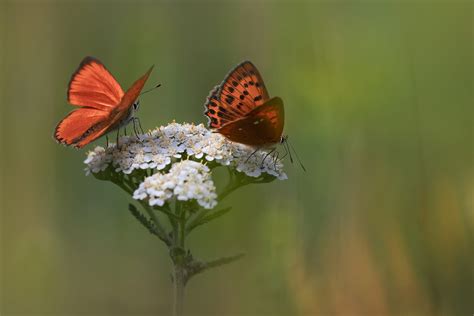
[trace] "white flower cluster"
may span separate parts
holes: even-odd
[[[217,198],[216,189],[212,180],[209,168],[201,163],[190,160],[184,160],[173,164],[169,172],[163,174],[158,172],[148,177],[140,184],[138,189],[133,194],[133,199],[142,200],[148,198],[148,202],[150,206],[158,205],[163,206],[166,201],[174,197],[181,201],[185,201],[194,199],[203,207],[207,209],[212,209],[217,203]]]
[[[111,166],[118,172],[129,174],[138,169],[151,169],[160,170],[164,169],[175,160],[179,160],[184,155],[192,159],[214,161],[222,165],[233,167],[251,177],[258,177],[263,173],[267,173],[281,179],[286,179],[287,177],[283,170],[283,165],[280,160],[275,161],[271,156],[266,156],[268,152],[261,150],[254,152],[253,148],[240,144],[232,142],[220,134],[210,131],[202,125],[172,123],[168,125],[160,127],[138,138],[134,136],[124,136],[119,139],[119,147],[112,145],[105,149],[99,146],[89,153],[85,161],[87,174],[100,172]]]

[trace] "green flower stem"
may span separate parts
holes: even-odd
[[[139,200],[139,202],[145,210],[152,220],[155,225],[160,236],[159,236],[168,246],[171,245],[171,241],[165,229],[162,225],[155,213],[154,213],[152,208],[149,206],[147,202],[143,200]]]
[[[184,294],[185,284],[185,270],[183,266],[175,264],[174,267],[173,281],[174,287],[174,295],[173,316],[181,316],[183,313]]]
[[[171,242],[167,234],[165,229],[162,225],[158,218],[145,200],[139,200],[139,202],[152,220],[156,227],[156,232],[158,236],[164,243],[170,246]],[[112,182],[124,190],[124,191],[133,196],[133,189],[124,182],[117,179],[112,179]]]
[[[184,294],[186,279],[186,256],[185,243],[186,209],[183,203],[176,201],[175,206],[175,213],[178,218],[177,224],[174,228],[174,248],[171,252],[172,259],[174,267],[173,279],[174,291],[174,301],[173,316],[181,316],[183,312]]]
[[[225,188],[218,196],[218,202],[221,202],[224,198],[237,189],[245,184],[240,180],[238,175],[236,175],[230,171],[229,172],[229,176],[230,178]],[[194,224],[206,215],[209,211],[210,210],[206,209],[202,208],[201,210],[196,213],[193,217],[193,219],[191,222],[191,226],[194,226]]]
[[[204,209],[194,210],[198,205],[189,202],[176,200],[172,203],[166,203],[161,207],[153,207],[149,205],[147,200],[137,200],[148,216],[141,213],[130,203],[129,209],[139,222],[168,246],[173,266],[173,291],[174,297],[173,316],[182,316],[185,290],[186,283],[195,275],[199,274],[209,269],[221,266],[235,261],[241,258],[243,254],[218,259],[206,262],[195,259],[186,247],[186,236],[195,228],[211,221],[229,212],[231,207],[214,210]],[[150,176],[147,171],[139,171],[131,175],[118,174],[109,169],[101,174],[95,174],[97,179],[111,181],[131,196],[146,176]],[[230,194],[244,185],[269,182],[275,179],[270,176],[263,175],[257,178],[248,177],[244,174],[235,170],[228,169],[229,173],[229,181],[218,197],[219,203]],[[168,217],[171,229],[170,235],[160,221],[157,210]]]

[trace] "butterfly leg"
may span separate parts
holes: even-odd
[[[109,146],[109,141],[107,133],[105,136],[106,136],[106,148],[110,147]]]
[[[274,163],[274,170],[276,170],[276,165],[279,159],[279,153],[280,152],[276,151],[273,158],[274,158],[273,165]]]
[[[132,119],[133,125],[134,133],[137,138],[138,138],[138,133],[136,125],[135,118]]]
[[[124,129],[124,135],[127,136],[127,128],[125,127],[127,127],[125,124]]]
[[[140,133],[145,134],[145,132],[143,130],[142,123],[141,123],[139,118],[138,117],[134,117],[133,120],[136,121],[137,121],[138,125],[139,130],[140,128]]]
[[[140,119],[137,117],[134,119],[137,120],[139,128],[141,132],[141,134],[144,134],[144,131],[142,127]]]
[[[263,168],[265,160],[266,160],[268,156],[270,156],[274,151],[275,153],[276,148],[274,148],[270,150],[264,157],[261,163],[261,168]]]
[[[250,159],[250,158],[256,154],[260,149],[260,147],[259,147],[253,151],[247,158],[245,161],[246,164]]]
[[[138,140],[142,140],[140,138],[139,130],[137,128],[137,123],[138,121],[138,126],[141,130],[141,125],[139,119],[136,117],[134,117],[133,120],[133,124],[135,136],[136,136]],[[143,135],[143,132],[142,133]]]
[[[116,142],[116,148],[119,149],[120,149],[119,144],[119,136],[120,128],[117,129]]]

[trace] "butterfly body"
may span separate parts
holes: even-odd
[[[258,148],[272,147],[282,141],[282,136],[284,125],[284,108],[282,99],[278,97],[270,98],[262,78],[256,67],[249,61],[244,61],[231,70],[222,83],[214,88],[210,94],[205,105],[206,109],[205,114],[209,119],[209,126],[232,141]]]
[[[68,114],[57,126],[55,130],[54,137],[58,142],[80,148],[113,130],[115,130],[124,126],[134,119],[134,113],[138,107],[138,97],[153,68],[152,66],[144,75],[134,82],[132,86],[124,93],[122,89],[116,80],[100,61],[92,57],[86,57],[72,76],[68,88],[67,98],[69,103],[79,107]]]

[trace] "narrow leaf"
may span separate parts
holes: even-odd
[[[147,228],[150,233],[157,236],[161,238],[160,234],[157,231],[157,229],[154,223],[139,211],[138,210],[133,204],[129,204],[129,210],[132,214],[143,226]]]
[[[207,262],[205,262],[195,261],[192,265],[188,266],[188,275],[186,281],[187,282],[192,277],[197,274],[199,274],[211,268],[213,268],[228,264],[238,260],[244,256],[246,254],[242,253],[233,256],[225,257],[214,260]]]
[[[209,212],[204,212],[193,221],[191,222],[187,228],[187,233],[191,232],[193,229],[199,226],[209,222],[217,218],[218,218],[227,213],[232,209],[232,207],[229,207],[222,209],[209,214]]]

